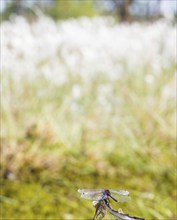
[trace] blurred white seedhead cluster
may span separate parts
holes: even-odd
[[[62,84],[66,82],[69,74],[74,75],[79,74],[82,78],[87,80],[96,74],[103,74],[113,80],[118,78],[125,73],[132,73],[136,71],[143,71],[148,68],[149,74],[159,71],[163,68],[168,68],[175,60],[175,52],[174,48],[176,36],[175,35],[175,27],[169,22],[162,20],[149,24],[140,23],[124,24],[119,24],[109,17],[84,18],[55,22],[50,17],[41,16],[36,22],[30,23],[26,21],[24,17],[17,17],[10,21],[3,22],[1,25],[2,47],[2,69],[2,73],[11,73],[17,78],[24,74],[29,77],[33,77],[38,74],[42,74],[57,84]],[[76,99],[80,96],[78,86],[73,89]],[[146,79],[148,83],[153,81],[152,75],[148,75]]]

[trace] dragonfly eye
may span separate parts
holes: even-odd
[[[107,188],[105,191],[106,195],[110,195],[111,194],[109,190]]]

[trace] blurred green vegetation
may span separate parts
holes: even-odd
[[[106,76],[101,74],[93,75],[90,81],[86,81],[78,74],[70,75],[67,82],[62,85],[56,85],[50,82],[40,75],[30,79],[24,76],[19,80],[14,79],[10,73],[2,76],[1,119],[2,124],[1,131],[1,194],[0,198],[2,214],[1,219],[90,219],[94,213],[94,209],[90,201],[78,198],[77,188],[102,188],[125,189],[129,191],[132,198],[130,202],[116,206],[116,209],[121,207],[125,213],[135,216],[145,217],[147,219],[173,219],[177,216],[176,209],[175,166],[176,162],[175,101],[173,97],[165,95],[164,89],[172,89],[171,82],[173,83],[175,67],[173,66],[154,75],[154,83],[148,84],[145,79],[149,70],[145,69],[143,73],[136,70],[130,74],[128,73],[113,81]],[[112,92],[107,94],[102,93],[106,104],[101,106],[98,101],[98,89],[103,86],[110,87]],[[83,95],[78,99],[72,98],[72,89],[75,85],[80,86]],[[175,90],[171,90],[172,96]]]
[[[53,6],[46,8],[46,12],[47,14],[55,19],[60,19],[75,18],[82,16],[85,16],[90,17],[95,15],[98,13],[94,7],[93,0],[79,1],[69,1],[59,0],[61,1],[55,0]]]

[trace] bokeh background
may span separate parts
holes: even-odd
[[[176,153],[176,129],[175,112],[176,86],[175,82],[176,70],[176,18],[177,14],[176,1],[170,0],[112,0],[92,1],[70,0],[64,1],[58,0],[1,0],[1,136],[1,159],[0,163],[1,189],[0,195],[1,219],[23,220],[56,219],[91,219],[95,213],[91,201],[79,198],[78,188],[101,188],[124,189],[129,191],[132,199],[129,203],[115,204],[115,209],[122,208],[124,212],[134,216],[144,217],[148,220],[177,220],[176,187],[176,177],[175,168],[177,164]]]

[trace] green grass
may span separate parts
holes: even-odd
[[[2,107],[1,116],[2,127],[1,132],[1,195],[0,199],[1,205],[1,219],[89,219],[93,217],[94,209],[90,201],[80,199],[77,188],[104,188],[127,189],[132,197],[130,202],[113,206],[117,209],[121,207],[125,213],[135,216],[143,217],[147,219],[172,219],[177,217],[176,208],[176,184],[175,167],[176,163],[175,102],[174,94],[176,89],[171,86],[175,70],[172,66],[170,69],[164,70],[154,76],[154,83],[148,84],[145,79],[148,71],[127,73],[117,80],[112,81],[106,76],[99,74],[94,76],[89,80],[85,80],[77,74],[70,76],[68,81],[62,85],[56,85],[49,82],[42,76],[36,76],[35,80],[23,77],[18,81],[13,79],[10,74],[2,75],[2,98],[1,103]],[[82,90],[80,99],[73,99],[72,94],[72,87],[77,84]],[[165,96],[165,87],[171,91],[172,96]],[[105,93],[99,89],[101,85]]]

